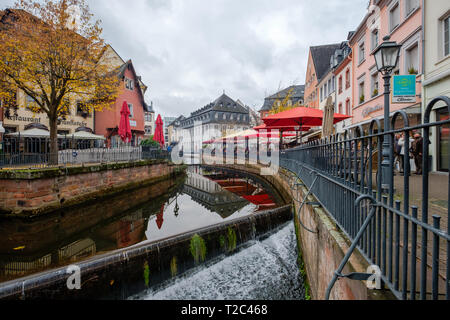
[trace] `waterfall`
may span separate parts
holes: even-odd
[[[267,238],[261,241],[255,241],[248,246],[233,255],[224,257],[211,265],[201,267],[194,272],[181,276],[166,284],[133,297],[130,299],[151,300],[300,300],[304,299],[304,289],[297,263],[296,242],[294,224],[291,222]]]

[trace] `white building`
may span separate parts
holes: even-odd
[[[424,16],[423,20],[424,24],[424,51],[423,100],[423,112],[431,100],[439,96],[445,96],[450,97],[450,2],[447,0],[424,0]],[[439,171],[448,172],[449,146],[448,142],[450,137],[449,130],[450,126],[447,125],[440,128],[432,128],[430,139],[431,143],[430,150],[430,154],[432,158],[432,171]],[[440,121],[449,119],[449,114],[447,108],[444,108],[442,103],[438,103],[431,114],[431,122],[436,121]]]

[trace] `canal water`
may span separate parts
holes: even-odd
[[[197,166],[188,168],[187,176],[181,180],[165,182],[116,197],[74,208],[69,211],[56,213],[50,216],[29,221],[11,220],[0,221],[0,283],[16,279],[84,261],[105,253],[149,242],[156,242],[206,227],[248,216],[285,205],[278,192],[260,178],[235,172],[211,171]],[[264,240],[249,242],[233,255],[222,256],[177,277],[133,298],[138,299],[300,299],[304,296],[297,264],[297,254],[294,228],[291,222]],[[152,194],[163,194],[155,199]]]

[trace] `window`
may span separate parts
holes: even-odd
[[[379,88],[378,73],[373,73],[371,77],[371,96],[374,97],[378,96],[379,92]]]
[[[89,116],[90,116],[89,110],[87,108],[82,102],[77,102],[76,107],[77,105],[77,111],[76,115],[85,118]]]
[[[450,53],[450,16],[443,20],[443,25],[444,31],[443,29],[444,43],[444,56],[448,56]]]
[[[400,10],[398,2],[397,2],[391,10],[390,8],[389,14],[390,32],[392,32],[400,23]]]
[[[418,74],[419,72],[419,58],[418,43],[416,43],[410,47],[406,49],[405,54],[405,64],[406,62],[405,69],[405,73],[410,74]]]
[[[359,84],[359,102],[360,104],[364,103],[365,99],[365,95],[364,88],[365,90],[364,84],[365,86],[364,81],[361,81]]]
[[[130,110],[129,118],[134,118],[134,115],[133,104],[128,104],[129,112]]]
[[[346,102],[346,115],[351,115],[351,108],[350,99],[347,99]]]
[[[363,41],[359,46],[359,55],[358,53],[359,59],[359,63],[362,63],[365,59],[365,44]]]
[[[324,100],[328,95],[328,88],[327,83],[325,83],[324,88]]]
[[[320,90],[320,101],[323,101],[323,87],[321,87]]]
[[[339,94],[342,93],[343,89],[343,81],[342,76],[340,76],[338,82],[338,90]]]
[[[379,33],[378,29],[376,29],[372,32],[371,37],[371,50],[373,51],[378,47],[379,39]]]
[[[338,113],[342,114],[343,110],[342,109],[342,105],[343,107],[342,103],[339,103],[338,109]]]
[[[125,77],[125,81],[124,79],[126,89],[128,89],[132,91],[134,90],[134,84],[133,80],[130,79]]]
[[[348,68],[346,71],[346,77],[345,75],[346,83],[346,89],[350,88],[350,71]]]
[[[406,17],[410,15],[417,7],[418,9],[419,4],[419,0],[406,0],[405,3],[405,15]]]

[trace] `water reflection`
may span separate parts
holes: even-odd
[[[182,191],[170,200],[156,217],[151,217],[147,229],[146,234],[148,241],[156,241],[223,222],[251,215],[259,211],[278,207],[281,203],[276,198],[274,190],[270,190],[263,186],[261,181],[256,181],[255,177],[248,177],[217,171],[209,171],[197,166],[190,168]]]
[[[125,248],[147,241],[155,241],[234,219],[247,216],[259,211],[276,207],[282,204],[276,192],[255,177],[247,177],[220,171],[208,171],[199,167],[192,167],[188,170],[186,179],[177,183],[171,181],[140,189],[133,192],[66,212],[28,222],[18,221],[7,221],[0,223],[0,277],[1,282],[41,271],[75,263],[93,256],[118,249]],[[155,194],[165,194],[156,199]]]

